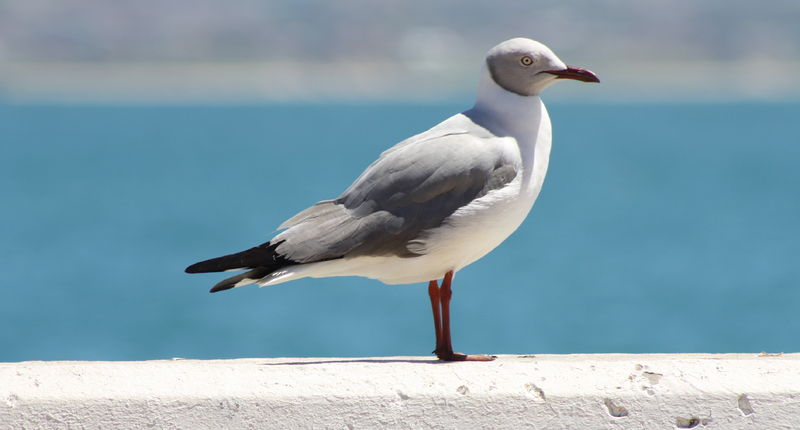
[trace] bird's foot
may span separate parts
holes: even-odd
[[[448,353],[438,353],[436,354],[439,359],[443,361],[492,361],[497,357],[489,355],[474,354],[466,355],[468,354],[450,352]]]

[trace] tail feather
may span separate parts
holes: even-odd
[[[191,265],[185,269],[185,273],[204,273],[251,269],[247,272],[226,279],[216,284],[209,292],[216,292],[254,283],[278,269],[297,263],[277,253],[276,249],[282,242],[272,244],[268,242],[247,250],[199,262]]]

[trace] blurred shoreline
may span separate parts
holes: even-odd
[[[438,67],[429,63],[394,63],[383,61],[343,61],[320,63],[288,61],[234,62],[51,62],[31,61],[27,62],[0,62],[0,100],[23,102],[107,103],[121,102],[146,103],[327,102],[433,102],[472,98],[478,83],[480,66],[478,61],[453,63]],[[742,61],[679,62],[629,61],[612,65],[594,62],[579,65],[589,68],[600,76],[602,84],[589,86],[568,83],[560,85],[546,94],[546,100],[593,102],[662,102],[677,101],[716,102],[741,101],[800,101],[800,87],[794,79],[800,75],[800,61]]]

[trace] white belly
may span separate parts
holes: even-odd
[[[425,254],[418,257],[389,261],[385,264],[377,265],[375,272],[368,276],[389,284],[409,283],[420,282],[440,278],[449,270],[457,271],[483,257],[507,239],[522,223],[532,207],[536,196],[521,191],[521,177],[502,189],[491,192],[467,206],[459,210],[446,220],[444,226],[431,231],[425,243],[424,250]]]

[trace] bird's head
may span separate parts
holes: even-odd
[[[566,65],[546,46],[536,41],[525,38],[514,38],[501,43],[490,50],[486,57],[486,63],[491,76],[495,83],[504,89],[522,96],[533,96],[538,95],[548,86],[559,79],[572,79],[587,82],[599,82],[598,76],[588,70]]]

